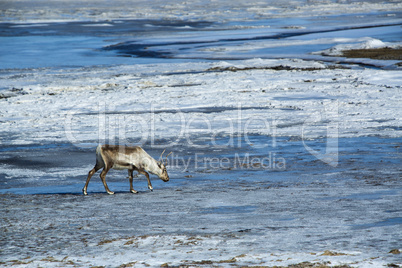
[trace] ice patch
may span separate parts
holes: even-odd
[[[81,26],[88,27],[113,27],[114,25],[107,23],[96,23],[94,24],[84,24]]]
[[[41,23],[33,23],[31,24],[22,24],[12,25],[9,27],[14,28],[19,28],[34,27],[44,27],[49,26],[49,24]]]
[[[273,67],[280,66],[288,66],[292,68],[310,68],[325,69],[326,65],[320,62],[314,61],[307,61],[299,59],[271,59],[253,58],[253,59],[234,61],[219,61],[215,63],[211,64],[212,65],[211,69],[235,70],[238,69],[260,69]]]

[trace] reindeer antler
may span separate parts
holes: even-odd
[[[167,166],[168,162],[168,156],[174,152],[170,152],[167,156],[166,154],[166,162],[165,166]]]
[[[164,149],[164,150],[160,156],[161,159],[166,149]]]
[[[168,156],[174,152],[171,152],[167,155],[166,155],[165,159],[166,157],[166,162],[165,167],[167,164],[168,160]],[[164,150],[160,156],[161,161],[163,162],[163,158],[162,157],[164,153],[166,150],[165,148]]]

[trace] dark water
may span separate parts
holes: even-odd
[[[68,22],[32,23],[0,23],[0,69],[15,68],[64,67],[150,63],[173,61],[225,60],[259,58],[292,58],[313,59],[333,61],[333,59],[309,54],[313,52],[323,50],[338,44],[342,38],[350,38],[350,42],[358,38],[369,37],[379,39],[385,42],[401,41],[402,31],[397,19],[388,19],[385,13],[376,13],[304,18],[267,19],[267,18],[250,21],[232,21],[228,23],[209,21],[157,20],[120,20]],[[401,13],[396,12],[396,18],[401,17]],[[230,50],[242,46],[241,50]],[[324,43],[321,39],[327,39]]]

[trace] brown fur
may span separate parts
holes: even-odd
[[[127,169],[128,171],[130,186],[130,190],[133,194],[138,192],[133,189],[133,171],[136,170],[137,172],[146,176],[148,183],[148,188],[153,191],[153,188],[147,171],[156,175],[165,182],[169,180],[165,165],[161,162],[154,159],[149,155],[139,146],[130,147],[126,146],[110,145],[99,145],[96,150],[96,163],[94,168],[90,171],[89,171],[86,183],[83,189],[83,193],[87,196],[87,187],[92,176],[103,167],[100,177],[107,193],[110,194],[114,194],[114,192],[110,191],[106,182],[106,175],[111,168],[118,169]]]

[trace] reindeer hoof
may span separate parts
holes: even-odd
[[[152,186],[148,186],[149,190],[153,191],[153,187]]]
[[[139,192],[135,190],[130,190],[131,193],[136,194]]]
[[[84,189],[82,190],[84,195],[88,195],[86,190]]]
[[[113,195],[115,193],[111,191],[110,191],[106,193],[110,194],[108,195]]]

